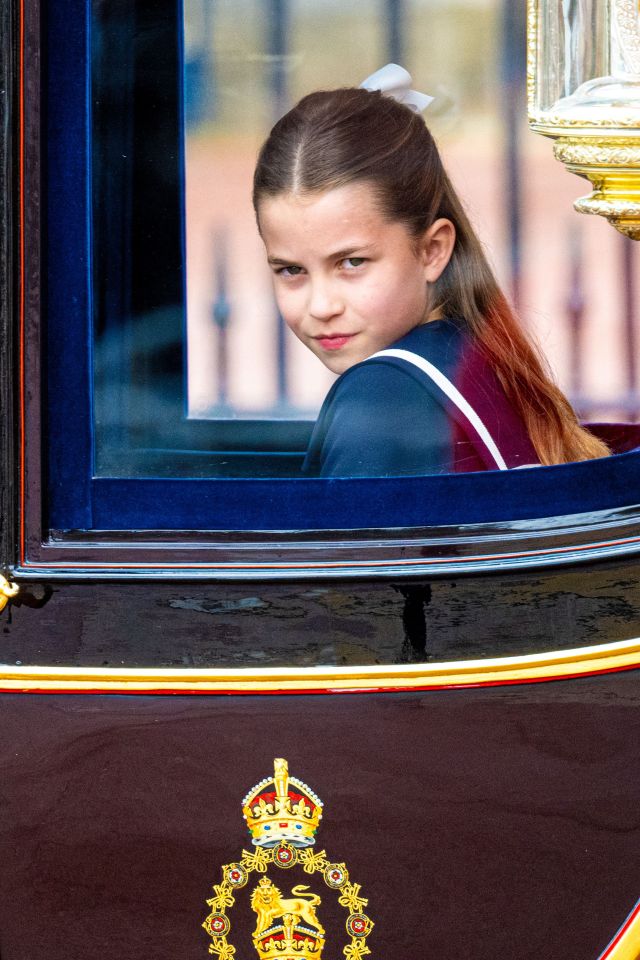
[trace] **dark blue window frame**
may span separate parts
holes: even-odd
[[[138,479],[95,476],[92,376],[92,326],[91,173],[90,4],[83,0],[59,0],[47,9],[45,56],[43,65],[46,195],[44,245],[46,324],[46,403],[48,499],[47,526],[59,530],[174,529],[241,530],[351,529],[451,525],[531,519],[612,509],[637,503],[640,486],[640,454],[633,452],[602,460],[531,470],[436,477],[320,480],[297,478],[263,479],[206,478],[201,476]]]

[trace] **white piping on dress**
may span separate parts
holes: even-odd
[[[410,351],[399,349],[386,349],[376,353],[366,359],[372,359],[382,357],[391,357],[400,359],[410,363],[417,367],[438,386],[469,421],[483,441],[491,454],[499,470],[508,470],[507,465],[489,431],[477,413],[456,387],[437,367],[421,356]]]

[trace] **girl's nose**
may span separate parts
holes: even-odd
[[[314,319],[327,320],[339,315],[343,309],[343,304],[341,299],[331,284],[326,282],[316,281],[311,286],[309,305],[308,304],[309,313]]]

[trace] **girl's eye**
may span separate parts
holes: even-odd
[[[359,267],[365,262],[365,258],[359,257],[348,257],[343,260],[342,264],[347,270],[351,270],[355,269]]]
[[[294,277],[298,276],[303,272],[303,268],[299,266],[295,265],[289,265],[284,267],[276,269],[276,274],[286,277]]]

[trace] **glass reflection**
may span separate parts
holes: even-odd
[[[542,20],[537,106],[540,110],[553,112],[554,116],[585,122],[603,122],[615,127],[616,116],[640,110],[640,13],[636,0],[562,0],[561,3],[542,3],[540,7]]]
[[[358,0],[351,5],[325,0],[92,0],[92,246],[95,460],[96,476],[230,477],[299,475],[312,424],[333,377],[281,325],[250,204],[250,185],[256,153],[274,118],[309,90],[356,83],[390,59],[409,67],[418,88],[437,95],[428,119],[455,184],[494,261],[500,283],[511,292],[565,387],[589,419],[615,419],[637,408],[632,342],[625,332],[633,309],[633,260],[622,256],[616,237],[603,237],[596,223],[577,222],[570,210],[574,188],[537,138],[524,135],[524,6],[503,0]],[[550,106],[575,92],[582,83],[618,69],[597,52],[596,33],[609,30],[596,0],[547,6],[549,49],[557,55],[539,100]],[[569,76],[564,69],[565,40],[581,47],[581,67]],[[578,24],[592,25],[593,42],[579,38]]]
[[[463,10],[419,0],[410,2],[363,0],[349,6],[330,0],[319,3],[306,0],[239,0],[185,0],[186,229],[189,416],[201,418],[256,417],[314,417],[333,379],[284,328],[274,302],[270,278],[250,203],[251,180],[257,151],[273,122],[307,91],[329,86],[356,85],[387,59],[409,64],[421,89],[441,91],[432,122],[443,131],[454,122],[453,110],[440,119],[437,114],[455,98],[476,113],[485,109],[486,88],[490,83],[491,34],[488,28],[495,20],[496,2],[461,4],[470,22],[465,23]],[[453,71],[438,73],[443,56],[436,48],[448,41]],[[481,31],[481,44],[464,45],[475,29]],[[478,89],[478,77],[486,83]]]

